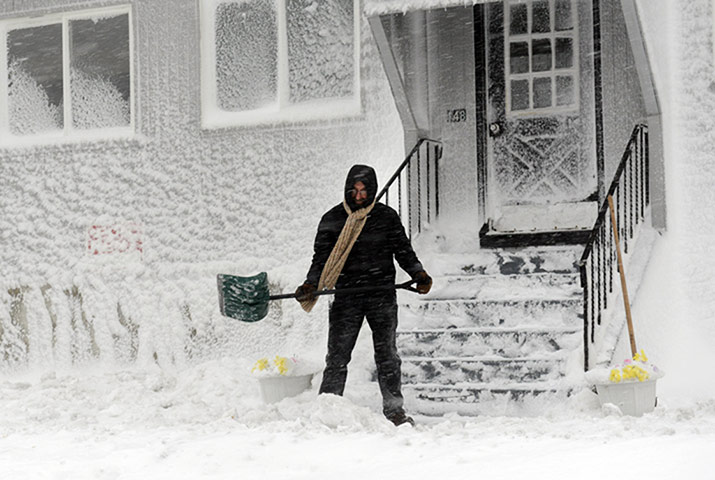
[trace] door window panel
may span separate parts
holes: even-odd
[[[546,33],[550,32],[550,9],[549,0],[534,0],[532,7],[532,33]]]
[[[510,21],[510,34],[513,35],[526,34],[528,31],[528,15],[527,4],[520,3],[510,5],[511,12]]]
[[[556,38],[555,68],[560,69],[573,67],[573,40],[570,38]]]
[[[504,30],[505,54],[510,56],[504,60],[508,65],[506,74],[507,115],[515,111],[520,115],[551,108],[561,110],[572,110],[578,107],[578,64],[577,25],[574,19],[576,12],[575,0],[507,0],[508,8],[505,8]]]
[[[510,44],[510,71],[512,74],[529,73],[529,45],[525,42],[515,42]]]
[[[552,65],[551,44],[550,39],[540,39],[532,41],[532,72],[541,72],[550,70]]]
[[[556,102],[557,106],[565,106],[573,104],[575,101],[574,78],[570,76],[556,76]]]
[[[571,0],[555,0],[555,31],[562,31],[571,30],[574,24],[573,20]]]
[[[552,98],[551,85],[551,77],[541,77],[539,78],[535,78],[533,82],[533,90],[534,94],[533,103],[534,108],[547,108],[552,105],[551,98]]]
[[[511,110],[525,110],[529,108],[529,84],[528,80],[516,80],[511,82]]]

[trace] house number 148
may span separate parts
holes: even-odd
[[[467,117],[467,113],[465,107],[460,109],[447,110],[447,122],[449,123],[466,122]]]

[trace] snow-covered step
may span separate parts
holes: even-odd
[[[481,299],[506,299],[533,298],[536,293],[542,298],[568,298],[580,293],[580,280],[577,274],[536,273],[532,274],[510,275],[446,275],[434,278],[432,291],[421,300],[468,298]]]
[[[518,410],[520,412],[527,411],[532,404],[537,412],[543,405],[564,400],[570,393],[573,387],[556,382],[548,383],[541,383],[525,383],[494,385],[490,384],[476,383],[453,385],[444,385],[428,383],[405,385],[403,389],[406,404],[410,406],[411,412],[427,415],[442,415],[448,413],[457,413],[462,415],[503,414]]]
[[[551,247],[532,247],[521,249],[483,249],[470,253],[442,253],[433,255],[429,266],[431,274],[438,275],[459,273],[460,274],[523,274],[547,272],[560,273],[574,273],[578,271],[577,264],[583,252],[583,246],[555,246]]]
[[[563,350],[571,350],[579,345],[581,340],[581,331],[573,328],[554,327],[546,329],[542,328],[458,328],[411,330],[398,332],[398,348],[403,355],[413,357],[456,356],[467,357],[495,355],[505,358],[516,358],[532,354],[551,353]]]
[[[581,295],[574,295],[567,299],[554,299],[534,297],[530,298],[501,300],[497,299],[484,300],[472,299],[459,299],[416,301],[401,305],[400,314],[400,328],[404,330],[426,328],[481,327],[527,327],[531,326],[548,327],[556,327],[560,326],[577,327],[582,325],[582,308],[583,303]]]
[[[514,383],[557,380],[565,374],[564,357],[554,356],[547,357],[506,358],[488,357],[437,357],[433,358],[417,357],[402,357],[402,370],[404,384],[427,383],[438,383],[447,385],[467,382],[471,383],[506,382]]]

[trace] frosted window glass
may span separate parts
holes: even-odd
[[[545,78],[535,78],[533,82],[533,90],[534,98],[533,100],[534,108],[546,108],[551,106],[552,102],[551,84],[551,80],[550,76]]]
[[[555,51],[556,49],[555,60],[555,68],[569,68],[573,66],[573,40],[570,38],[556,38]]]
[[[254,0],[237,3],[223,3],[218,5],[216,11],[216,67],[217,101],[219,108],[228,111],[239,111],[256,109],[277,103],[277,33],[276,14],[273,0]]]
[[[61,23],[36,27],[13,30],[7,34],[8,88],[9,127],[12,134],[25,135],[63,129],[63,112],[62,29]]]
[[[529,54],[528,49],[529,47],[527,42],[512,42],[510,45],[510,74],[528,73],[529,69]]]
[[[521,110],[525,110],[529,108],[529,84],[528,80],[511,80],[511,111]]]
[[[70,49],[72,114],[73,126],[80,129],[125,126],[130,125],[130,78],[129,33],[128,14],[95,20],[73,20],[69,22]]]
[[[290,103],[297,103],[318,98],[338,98],[352,96],[354,85],[354,20],[352,0],[287,0],[288,62],[289,67]]]
[[[532,41],[532,71],[535,72],[546,71],[551,69],[552,62],[551,45],[551,39],[536,39]]]
[[[527,5],[522,3],[520,4],[514,4],[510,6],[510,35],[526,34],[528,30],[527,27]]]
[[[550,19],[549,4],[548,0],[535,0],[532,9],[532,33],[543,33],[550,32]]]
[[[574,78],[570,76],[557,76],[556,81],[556,102],[557,106],[564,106],[573,104],[575,100]]]
[[[573,0],[556,0],[555,5],[555,31],[562,31],[574,29],[573,28],[572,7],[571,2]]]

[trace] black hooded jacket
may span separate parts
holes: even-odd
[[[352,248],[336,284],[337,289],[362,286],[373,286],[394,284],[396,273],[393,258],[412,277],[423,268],[414,251],[406,234],[396,210],[377,202],[369,215],[359,236]],[[314,253],[311,266],[306,279],[307,283],[317,286],[324,266],[343,228],[348,216],[341,202],[324,214],[319,224],[314,245]],[[365,165],[354,165],[350,170],[346,179],[344,196],[352,211],[369,206],[374,200],[377,193],[377,178],[373,168]],[[362,207],[356,205],[350,192],[357,181],[362,181],[367,191],[367,198]]]

